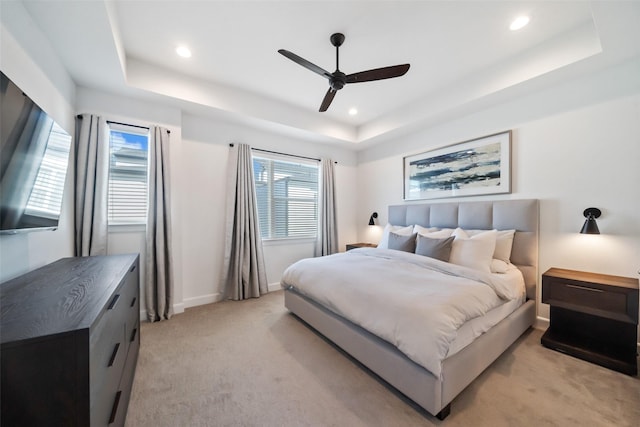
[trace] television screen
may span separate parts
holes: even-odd
[[[0,130],[0,234],[14,233],[22,231],[53,229],[57,228],[62,205],[63,194],[72,137],[66,132],[11,81],[4,73],[0,72],[1,125]]]

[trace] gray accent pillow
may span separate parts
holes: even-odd
[[[417,243],[415,251],[416,254],[426,256],[447,262],[449,261],[451,251],[452,243],[456,237],[450,237],[442,239],[431,238],[419,235],[417,237]]]
[[[388,249],[392,249],[397,250],[414,253],[416,246],[416,238],[417,232],[407,236],[394,233],[395,232],[390,232],[389,235],[388,245]]]

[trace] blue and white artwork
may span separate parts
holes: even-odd
[[[405,157],[404,161],[405,187],[405,199],[410,200],[485,194],[506,193],[510,192],[510,147],[511,131],[489,136],[413,156]]]

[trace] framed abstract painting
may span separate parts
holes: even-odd
[[[511,131],[507,131],[459,143],[415,155],[404,157],[404,200],[429,199],[507,193],[511,193]]]

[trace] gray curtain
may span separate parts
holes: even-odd
[[[245,144],[235,144],[230,150],[228,167],[227,192],[227,203],[225,249],[223,277],[224,293],[225,298],[240,300],[259,297],[268,292],[268,286],[264,262],[260,232],[251,151],[250,147]]]
[[[76,126],[75,151],[75,207],[74,211],[75,227],[75,256],[107,255],[107,206],[109,162],[109,133],[107,124],[105,119],[94,115],[84,114],[77,117]]]
[[[320,163],[319,198],[319,220],[318,237],[316,242],[315,255],[320,256],[329,255],[338,252],[338,243],[336,213],[334,163],[331,159],[323,158]]]
[[[152,322],[160,320],[170,319],[173,314],[173,293],[171,239],[170,178],[169,167],[169,130],[153,125],[150,129],[149,147],[148,196],[148,205],[146,235],[146,278],[145,289],[147,314],[148,320]]]

